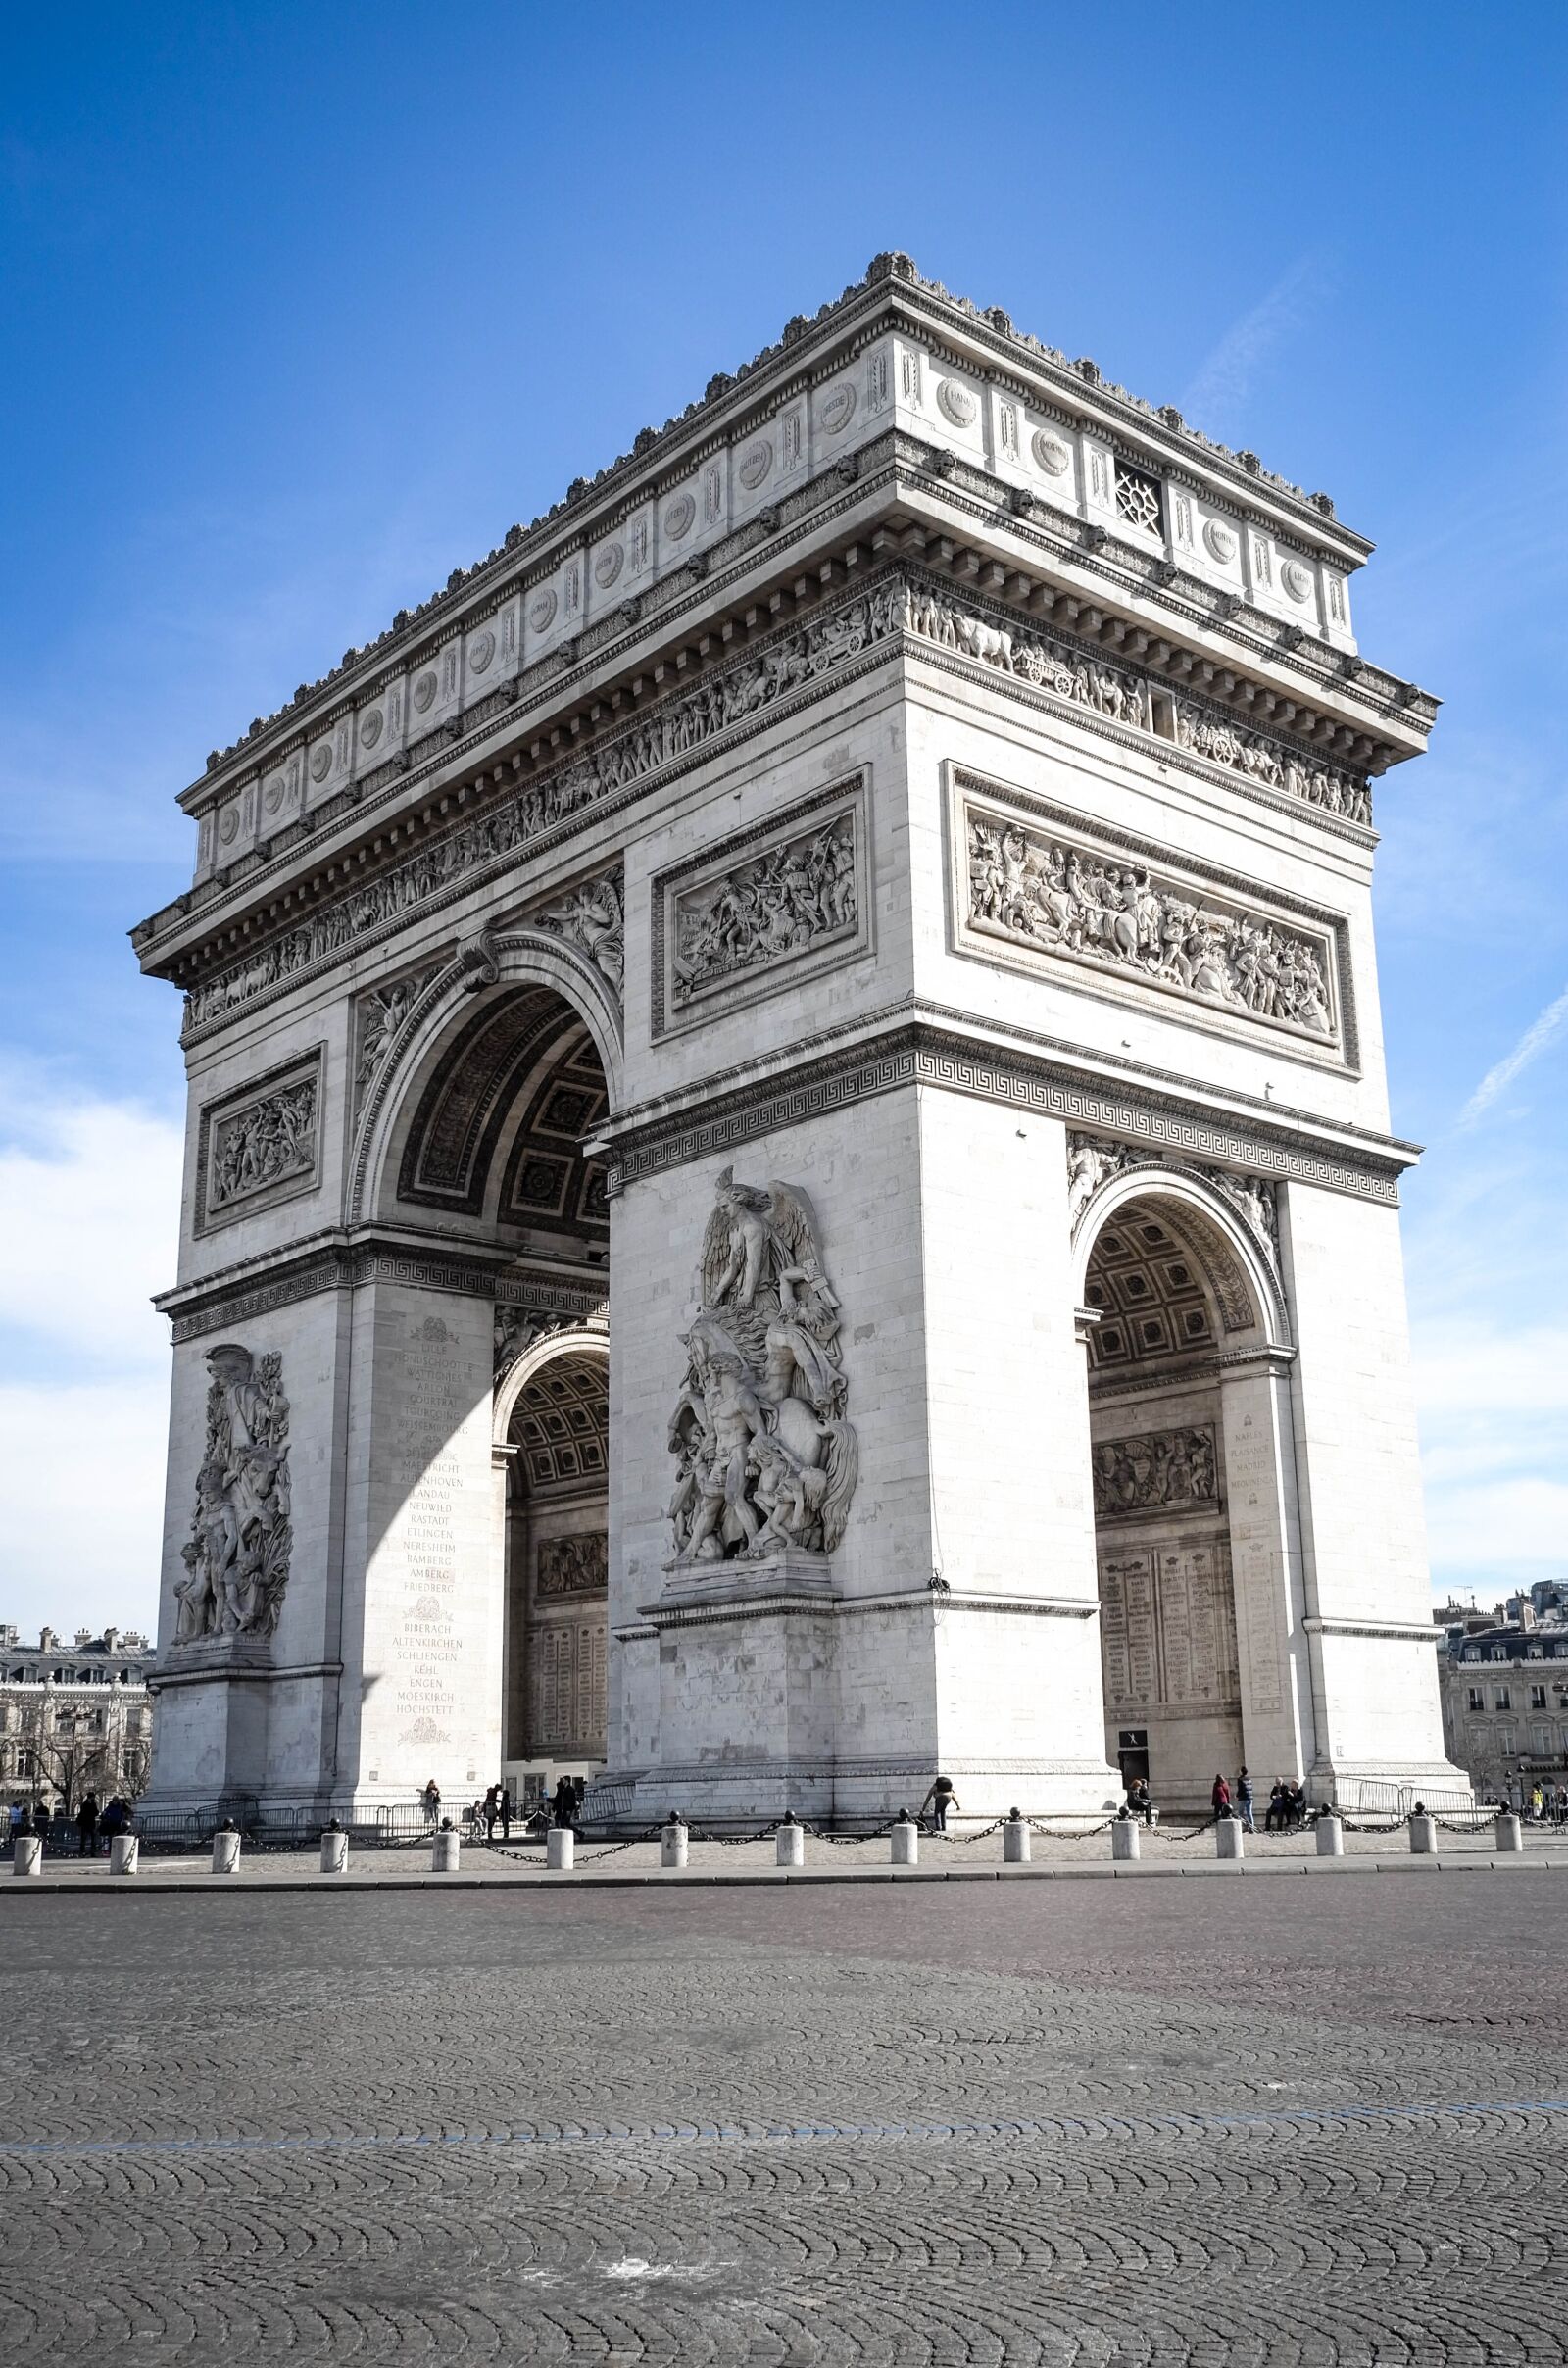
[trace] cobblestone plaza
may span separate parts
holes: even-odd
[[[644,1888],[160,1893],[118,1886],[111,1900],[28,1887],[8,1926],[0,2353],[11,2360],[443,2359],[767,2364],[903,2363],[1467,2363],[1562,2360],[1564,1876],[1536,1854],[1505,1873],[1475,1862],[1239,1880]]]

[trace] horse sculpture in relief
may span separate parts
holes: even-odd
[[[839,1303],[822,1267],[814,1213],[805,1192],[777,1181],[764,1188],[739,1183],[727,1166],[719,1176],[702,1252],[699,1312],[684,1340],[688,1370],[669,1424],[669,1446],[680,1469],[669,1508],[678,1563],[708,1563],[795,1550],[830,1554],[842,1538],[858,1471],[858,1434],[844,1416],[849,1383],[843,1368]]]

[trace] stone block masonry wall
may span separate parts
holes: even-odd
[[[363,1797],[410,1799],[433,1773],[448,1801],[495,1778],[501,1759],[503,1517],[491,1457],[492,1316],[484,1300],[379,1283],[358,1296],[355,1346],[356,1387],[350,1453],[354,1476],[345,1558],[346,1629],[363,1640],[363,1658],[345,1673],[344,1761]]]

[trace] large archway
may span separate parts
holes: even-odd
[[[366,1543],[365,1756],[369,1781],[385,1787],[421,1768],[475,1793],[502,1775],[524,1798],[564,1766],[587,1774],[606,1756],[608,1646],[610,1209],[605,1166],[587,1147],[608,1111],[619,1049],[598,990],[558,948],[494,935],[454,960],[401,1005],[397,1032],[366,1096],[353,1155],[360,1217],[382,1246],[361,1319],[369,1358],[370,1485]]]
[[[1272,1197],[1250,1187],[1151,1167],[1126,1173],[1095,1195],[1084,1213],[1077,1247],[1082,1285],[1107,1757],[1128,1780],[1146,1776],[1156,1801],[1175,1808],[1205,1807],[1216,1771],[1233,1781],[1245,1764],[1265,1793],[1273,1776],[1310,1773],[1313,1732],[1288,1382],[1290,1360]]]

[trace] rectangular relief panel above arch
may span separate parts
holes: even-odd
[[[324,1045],[314,1049],[204,1106],[199,1118],[194,1232],[200,1236],[318,1188],[321,1175],[321,1108]]]
[[[1209,1033],[1273,1046],[1281,1055],[1353,1073],[1359,1062],[1347,917],[1276,888],[1261,893],[1245,877],[953,764],[945,766],[949,855],[949,946],[957,956],[1026,972],[1073,991],[1135,1004]]]
[[[872,951],[874,903],[869,853],[868,769],[863,768],[658,874],[652,885],[652,1014],[655,1039],[690,1029]]]

